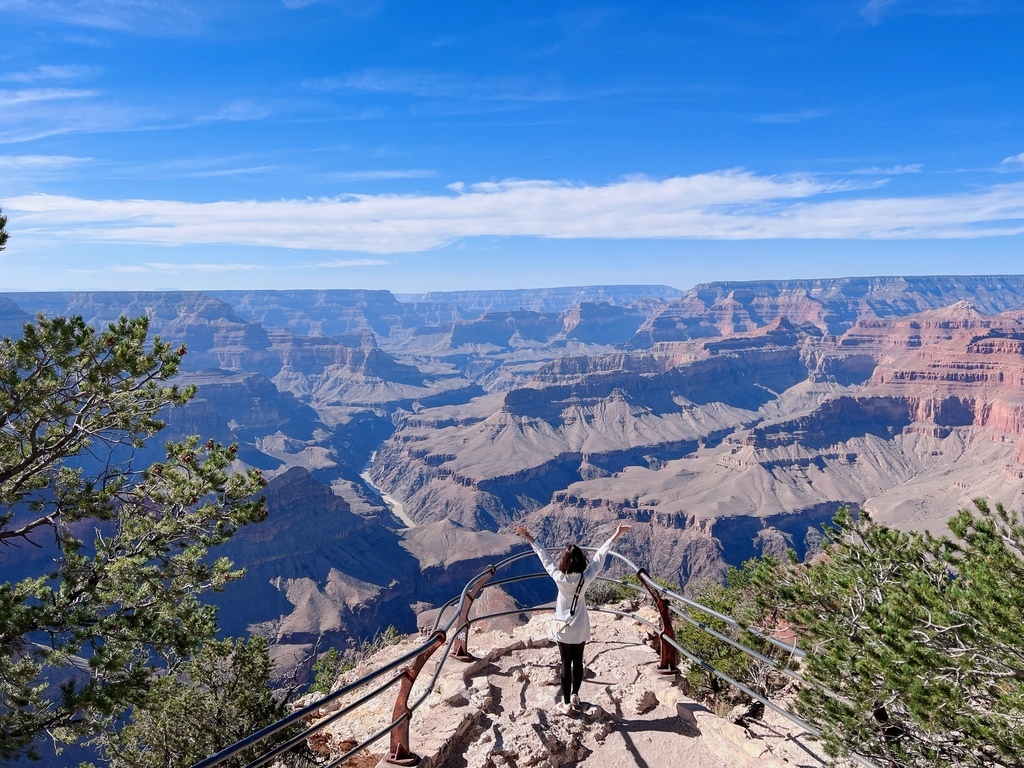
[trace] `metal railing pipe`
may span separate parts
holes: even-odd
[[[278,746],[254,761],[247,764],[244,768],[259,768],[296,747],[310,736],[367,702],[376,697],[403,679],[404,673],[393,678],[381,686],[368,693],[336,712],[317,722],[298,735]]]
[[[715,630],[706,624],[691,616],[685,611],[673,605],[670,610],[676,615],[710,635],[753,658],[769,665],[798,682],[809,684],[803,677],[780,661],[772,659],[763,655],[757,651],[732,638]]]
[[[504,568],[519,560],[534,556],[533,550],[529,550],[509,557],[496,564],[492,565],[467,582],[458,598],[454,598],[443,605],[436,616],[432,629],[436,631],[439,627],[439,623],[444,610],[457,602],[459,607],[455,615],[444,628],[446,634],[449,630],[460,612],[469,591],[479,579],[489,579],[495,572]]]
[[[663,642],[668,642],[680,653],[688,659],[704,668],[713,674],[784,717],[814,736],[820,736],[820,732],[812,726],[731,677],[683,648],[674,638],[669,638],[652,623],[638,616],[612,609],[594,608],[595,611],[633,618],[658,632]]]
[[[336,768],[342,764],[361,750],[376,742],[400,725],[403,720],[408,719],[409,715],[403,715],[397,720],[390,723],[382,729],[377,732],[333,761],[321,768]]]
[[[805,657],[806,653],[793,644],[786,643],[749,627],[744,627],[732,617],[725,615],[658,584],[652,580],[648,580],[652,586],[664,594],[688,606],[706,613],[742,630],[747,631],[777,647],[801,658]],[[635,570],[640,570],[628,558],[614,551],[610,551],[609,555],[619,560]]]
[[[434,642],[431,640],[380,668],[302,708],[273,723],[198,763],[194,764],[192,768],[212,768],[238,753],[277,733],[318,710],[325,705],[370,682],[413,659]]]
[[[489,587],[546,577],[546,573],[530,573],[493,580],[496,573],[516,562],[534,556],[532,549],[508,557],[467,581],[460,595],[446,602],[434,617],[432,638],[411,651],[291,714],[197,764],[192,768],[211,768],[281,731],[341,697],[414,660],[417,671],[440,645],[447,645],[424,692],[411,704],[407,701],[416,676],[408,667],[399,675],[326,717],[249,764],[246,768],[259,768],[297,746],[305,739],[403,680],[404,705],[395,709],[394,721],[324,767],[334,768],[379,739],[398,728],[408,728],[413,712],[423,704],[434,688],[459,633],[447,634],[456,621],[466,636],[473,622],[505,616],[551,611],[554,603],[497,612],[470,618],[469,609],[479,593]],[[810,682],[786,666],[717,631],[690,615],[689,610],[699,611],[755,636],[786,652],[799,657],[807,656],[799,648],[742,625],[734,619],[656,583],[647,573],[621,554],[611,551],[610,555],[623,563],[637,575],[639,585],[600,575],[597,580],[621,584],[641,594],[645,591],[664,607],[659,595],[683,606],[671,605],[670,612],[749,656],[774,667],[803,685],[809,685],[828,694],[828,690]],[[661,610],[664,627],[659,628],[653,623],[634,614],[609,608],[593,607],[593,611],[631,618],[655,632],[665,650],[666,646],[814,736],[821,736],[816,728],[683,648],[674,637],[667,610]],[[866,759],[852,753],[849,757],[867,768],[879,768]],[[446,610],[457,603],[457,609],[441,629],[440,625]],[[408,746],[408,733],[400,742]],[[595,548],[585,546],[584,551],[593,552]]]

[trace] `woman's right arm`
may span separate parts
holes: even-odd
[[[547,551],[537,543],[535,538],[529,532],[525,526],[516,526],[513,530],[516,534],[524,538],[530,544],[540,560],[545,570],[552,578],[556,578],[556,574],[560,574],[556,565]]]
[[[605,558],[612,545],[621,535],[630,531],[633,527],[628,524],[620,524],[607,541],[598,548],[591,562],[586,569],[585,576],[588,580],[592,580],[602,568],[604,563]]]

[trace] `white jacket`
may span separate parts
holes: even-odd
[[[553,641],[571,644],[576,644],[589,641],[591,634],[589,615],[584,598],[587,587],[597,577],[603,566],[605,558],[614,540],[614,534],[596,552],[583,574],[566,574],[559,570],[548,552],[533,541],[531,544],[546,571],[554,581],[558,591],[554,617],[549,634]],[[558,631],[561,622],[568,618],[574,594],[581,577],[584,583],[573,619],[567,630]]]

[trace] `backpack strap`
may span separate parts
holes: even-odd
[[[580,573],[580,579],[576,587],[570,609],[569,616],[570,621],[574,617],[583,585],[584,581],[584,574]]]

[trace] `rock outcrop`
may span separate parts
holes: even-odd
[[[546,621],[540,617],[508,632],[471,630],[470,645],[478,660],[468,664],[448,658],[432,690],[427,688],[438,662],[437,653],[427,663],[412,690],[410,702],[426,697],[411,719],[410,748],[422,758],[422,768],[525,768],[532,765],[541,768],[610,768],[632,764],[658,768],[777,768],[804,765],[810,760],[825,762],[823,754],[808,734],[775,713],[749,718],[745,728],[717,715],[687,696],[683,678],[656,674],[657,654],[646,644],[651,640],[644,626],[628,619],[593,613],[594,638],[587,646],[588,673],[581,690],[582,710],[568,715],[559,712],[558,651],[545,636]],[[393,692],[374,699],[327,727],[312,739],[315,750],[335,758],[392,721]],[[340,686],[409,651],[424,639],[420,636],[373,656],[337,682]],[[382,766],[387,743],[370,747],[356,756],[356,766]],[[345,705],[345,697],[323,708],[319,716],[328,716]],[[653,611],[642,609],[648,620],[657,620]]]

